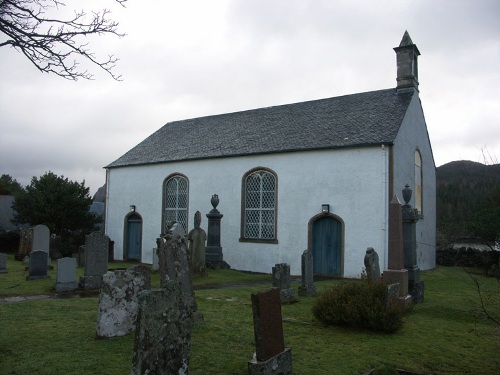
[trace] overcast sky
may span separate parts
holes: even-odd
[[[498,162],[500,155],[500,1],[496,0],[356,0],[337,1],[331,0],[201,0],[197,1],[129,0],[125,9],[111,0],[68,1],[66,10],[108,8],[126,36],[122,38],[111,36],[89,38],[90,47],[99,55],[116,54],[120,59],[115,72],[123,76],[123,82],[117,82],[91,64],[84,66],[95,74],[95,80],[74,82],[40,72],[18,52],[4,46],[0,50],[0,174],[8,174],[25,186],[35,176],[39,177],[49,170],[89,186],[92,195],[105,181],[105,167],[166,123],[171,121],[389,88],[396,86],[396,60],[393,48],[398,46],[406,29],[420,50],[419,65],[420,95],[437,166],[456,160]]]

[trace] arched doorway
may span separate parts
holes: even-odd
[[[130,260],[136,260],[140,261],[142,253],[142,219],[140,215],[136,213],[133,213],[126,218],[125,242],[125,250],[124,255],[125,259]]]
[[[312,250],[313,260],[313,270],[314,274],[324,275],[343,276],[343,222],[338,216],[331,214],[321,214],[312,218],[309,223],[309,245]]]

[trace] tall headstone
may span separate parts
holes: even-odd
[[[256,349],[255,355],[248,363],[248,369],[249,375],[266,374],[292,374],[292,365],[291,348],[285,348],[282,321],[280,295],[278,288],[273,288],[269,290],[251,294],[254,329],[254,334]]]
[[[36,225],[33,229],[32,251],[37,250],[44,250],[47,254],[47,266],[50,266],[50,262],[51,262],[49,253],[50,249],[50,232],[49,228],[45,225]]]
[[[294,294],[294,290],[291,286],[290,266],[285,263],[280,263],[272,267],[272,276],[273,280],[272,285],[280,290],[280,297],[281,303],[288,303],[297,301]]]
[[[380,272],[379,257],[376,251],[372,247],[368,247],[365,256],[364,261],[367,278],[370,280],[376,281],[380,280]]]
[[[99,288],[102,281],[102,276],[108,271],[108,259],[109,237],[97,231],[86,236],[85,250],[84,255],[85,263],[84,276],[80,277],[80,286],[84,289],[92,289]]]
[[[417,263],[417,251],[416,228],[416,224],[420,218],[420,216],[417,209],[412,207],[409,203],[412,195],[412,191],[407,184],[402,191],[405,203],[402,209],[403,231],[404,262],[404,266],[408,271],[408,290],[415,303],[422,303],[424,299],[424,281],[420,279],[420,270]]]
[[[78,284],[76,278],[77,261],[76,258],[65,257],[57,260],[56,283],[54,287],[56,292],[70,291],[78,288]]]
[[[125,270],[120,270],[110,271],[104,274],[100,290],[96,335],[99,338],[106,338],[126,335],[134,331],[136,327],[136,320],[139,307],[139,301],[138,297],[139,293],[145,290],[151,289],[151,277],[149,267],[138,265]]]
[[[18,251],[15,256],[15,259],[18,260],[22,261],[27,256],[31,253],[33,240],[33,228],[29,228],[25,229],[20,230],[20,240],[19,247]]]
[[[305,249],[301,257],[301,271],[302,275],[301,280],[301,284],[298,289],[299,296],[315,296],[317,292],[314,284],[313,267],[313,258],[312,251],[308,249]]]
[[[42,250],[33,250],[29,258],[29,273],[25,280],[47,279],[51,277],[47,273],[47,263],[48,253]]]
[[[4,253],[0,253],[0,273],[7,273],[7,254]]]
[[[388,269],[384,271],[383,276],[385,284],[391,284],[400,283],[400,298],[403,304],[406,306],[411,303],[411,297],[408,293],[408,271],[404,267],[403,233],[402,228],[402,208],[398,198],[394,196],[389,205],[389,238],[388,261]]]
[[[134,342],[134,349],[131,375],[155,374],[159,375],[188,374],[191,343],[192,318],[190,306],[186,306],[182,291],[178,281],[168,280],[162,283],[162,288],[143,291],[139,295],[139,307]]]
[[[180,286],[184,300],[185,305],[190,307],[193,312],[193,316],[196,323],[203,321],[203,315],[197,311],[197,306],[194,295],[191,276],[186,240],[185,236],[167,234],[165,237],[157,239],[157,245],[158,249],[160,280],[161,285],[169,280],[174,280],[178,282]]]
[[[205,256],[205,244],[207,236],[205,231],[200,227],[201,221],[201,213],[197,211],[194,217],[194,228],[189,233],[187,237],[189,242],[189,248],[191,267],[192,274],[195,276],[207,276]]]
[[[205,256],[207,267],[214,269],[229,269],[230,267],[223,259],[222,249],[220,240],[221,228],[221,218],[224,216],[217,210],[217,206],[219,203],[219,199],[217,194],[214,194],[211,199],[211,203],[214,208],[206,215],[208,219],[208,225],[207,244],[205,250]]]

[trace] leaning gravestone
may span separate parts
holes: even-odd
[[[301,257],[301,267],[302,273],[301,286],[299,286],[298,293],[301,296],[316,296],[316,287],[314,286],[313,269],[313,264],[312,251],[308,249],[305,249]]]
[[[280,297],[281,303],[297,302],[294,294],[294,290],[291,286],[290,266],[285,263],[280,263],[272,267],[273,287],[279,288],[280,292]]]
[[[380,280],[380,274],[379,257],[376,251],[372,247],[368,247],[365,256],[364,260],[365,268],[368,280],[376,281]]]
[[[131,375],[153,374],[157,375],[188,374],[191,343],[191,333],[193,320],[191,306],[185,304],[182,291],[178,281],[168,280],[162,283],[162,288],[143,291],[139,295],[139,307],[134,342],[134,349]]]
[[[4,253],[0,253],[0,273],[7,273],[7,255]]]
[[[50,247],[50,232],[49,228],[45,225],[36,225],[33,229],[32,251],[37,250],[44,250],[47,254],[47,266],[50,266],[50,262],[51,262],[49,253]]]
[[[77,263],[75,258],[66,257],[57,260],[56,283],[54,287],[56,292],[70,291],[78,288],[78,284],[76,280],[76,275]]]
[[[281,311],[280,293],[278,288],[273,288],[269,290],[251,294],[254,328],[254,333],[256,349],[254,357],[248,363],[248,369],[249,375],[268,374],[280,374],[287,375],[292,374],[292,364],[291,349],[284,346],[284,340]]]
[[[136,327],[136,320],[138,309],[138,296],[140,292],[151,288],[151,277],[149,267],[138,265],[125,270],[110,271],[103,275],[100,291],[96,335],[99,338],[106,338],[126,335],[134,331]]]
[[[80,277],[80,286],[84,289],[92,289],[99,288],[101,284],[103,275],[107,272],[108,266],[109,237],[97,231],[86,236],[85,253],[84,252],[85,262],[84,276]]]
[[[36,250],[32,251],[29,259],[29,273],[25,280],[47,279],[51,277],[47,273],[47,263],[48,253],[42,250]]]

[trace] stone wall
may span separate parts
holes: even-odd
[[[490,274],[496,273],[498,276],[498,271],[500,267],[500,251],[488,250],[480,250],[469,247],[462,247],[460,248],[438,248],[436,251],[436,261],[438,265],[447,266],[473,267],[482,268]]]

